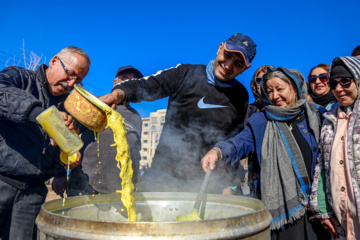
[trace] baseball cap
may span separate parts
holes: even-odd
[[[252,61],[256,54],[256,45],[250,37],[246,35],[239,33],[237,33],[233,35],[226,41],[224,46],[226,51],[232,52],[236,52],[240,53],[243,57],[245,61],[246,66],[249,67]]]
[[[130,71],[134,73],[137,78],[142,78],[143,76],[143,74],[137,69],[130,65],[125,66],[121,67],[117,70],[116,76],[114,77],[116,77],[123,72],[128,71]]]

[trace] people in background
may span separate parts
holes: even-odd
[[[360,44],[359,46],[355,47],[351,55],[352,56],[359,58],[360,58]]]
[[[103,194],[110,193],[114,193],[118,190],[121,190],[121,185],[120,170],[117,166],[118,162],[114,159],[117,153],[116,147],[110,147],[114,142],[113,131],[109,128],[98,134],[98,139],[96,139],[93,131],[83,126],[79,127],[84,145],[80,152],[82,153],[82,162],[79,167],[71,171],[68,189],[68,196],[89,195],[101,193]],[[142,121],[138,112],[128,104],[116,106],[116,111],[120,113],[124,120],[126,125],[126,137],[130,150],[130,156],[132,161],[133,175],[132,179],[135,187],[137,185],[139,174],[139,164],[140,160]],[[114,85],[129,79],[143,77],[142,73],[137,69],[132,66],[128,65],[119,68],[115,76]]]
[[[321,125],[321,112],[311,104],[307,102],[307,89],[304,76],[297,70],[280,67],[278,68],[268,68],[263,78],[261,86],[262,90],[262,96],[267,100],[264,111],[257,112],[250,117],[244,130],[234,137],[228,140],[219,142],[202,158],[202,168],[206,172],[208,167],[216,172],[224,163],[228,166],[236,164],[239,160],[252,154],[257,157],[252,163],[251,170],[256,178],[254,184],[256,196],[265,203],[273,218],[271,225],[271,239],[329,239],[330,235],[322,228],[319,222],[310,222],[309,217],[313,215],[308,209],[313,172],[319,150],[318,142]]]
[[[359,111],[360,59],[355,57],[338,57],[333,60],[330,68],[329,77],[330,87],[339,104],[329,111],[324,114],[324,120],[321,131],[320,143],[321,151],[318,158],[312,190],[311,207],[327,230],[332,234],[334,238],[345,239],[360,239],[360,201],[359,188],[360,176],[360,120]],[[326,198],[323,196],[326,191]],[[329,203],[330,207],[326,204]]]
[[[330,89],[328,74],[330,66],[326,64],[319,64],[311,69],[308,76],[309,90],[309,94],[313,102],[323,107],[327,110],[330,110],[333,106],[337,104],[337,101],[333,93]]]

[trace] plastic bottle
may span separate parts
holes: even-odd
[[[51,106],[35,118],[41,125],[47,133],[56,143],[61,149],[65,153],[69,156],[73,155],[77,152],[83,147],[84,143],[78,135],[75,130],[70,130],[65,124],[63,117],[60,113],[55,106]]]

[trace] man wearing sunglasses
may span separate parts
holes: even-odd
[[[165,70],[144,78],[128,80],[114,86],[112,93],[101,98],[108,104],[125,104],[129,102],[152,101],[169,96],[167,111],[163,130],[151,166],[140,179],[139,186],[139,191],[198,192],[203,178],[203,172],[199,163],[202,156],[218,141],[226,139],[236,135],[242,129],[248,103],[248,93],[245,87],[235,78],[249,68],[256,53],[256,45],[249,36],[238,33],[233,35],[219,46],[215,60],[211,60],[207,65],[197,64],[180,64],[176,67]],[[230,174],[226,172],[213,174],[209,180],[208,191],[220,193],[231,183],[226,179]]]
[[[37,122],[36,117],[47,108],[54,105],[61,111],[67,126],[71,129],[75,129],[75,122],[70,115],[66,114],[62,105],[75,83],[80,83],[89,71],[90,59],[84,51],[76,47],[68,47],[63,49],[49,61],[49,66],[42,64],[34,71],[12,66],[4,69],[0,72],[0,180],[0,239],[36,239],[36,231],[35,220],[46,197],[48,191],[44,182],[54,176],[60,177],[65,176],[65,169],[60,165],[59,158],[60,150],[54,144]],[[72,168],[79,164],[80,160],[71,166]]]

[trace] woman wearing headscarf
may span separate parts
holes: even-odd
[[[255,71],[255,72],[250,83],[250,87],[255,100],[253,103],[249,104],[245,119],[247,120],[253,113],[260,111],[264,108],[265,104],[265,100],[261,95],[261,84],[263,75],[266,73],[267,68],[275,68],[271,65],[264,65],[260,67]]]
[[[360,239],[360,195],[359,191],[360,173],[360,109],[359,96],[360,74],[360,59],[353,57],[338,57],[333,60],[330,68],[329,81],[332,92],[340,104],[324,114],[324,122],[321,130],[320,141],[321,151],[318,158],[318,163],[315,169],[311,198],[311,207],[327,230],[331,232],[334,237],[340,237],[340,239]],[[323,195],[324,189],[325,187],[327,200],[331,208],[326,207]]]
[[[308,209],[312,175],[318,152],[318,143],[321,124],[321,113],[311,104],[307,102],[307,86],[301,73],[297,70],[281,68],[268,68],[261,85],[262,94],[266,101],[265,109],[252,115],[243,131],[230,140],[218,142],[201,160],[203,169],[206,173],[208,165],[212,171],[218,161],[223,161],[228,165],[236,164],[239,160],[253,153],[258,161],[254,161],[251,170],[257,174],[256,188],[258,196],[266,205],[272,215],[271,234],[271,239],[325,239],[330,237],[318,222],[310,223],[308,219],[311,215]]]
[[[311,69],[308,76],[309,89],[308,90],[309,94],[313,101],[315,103],[323,107],[327,110],[329,110],[338,103],[333,93],[330,89],[328,74],[330,66],[326,64],[319,64]]]

